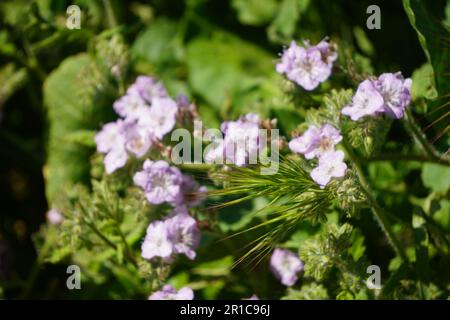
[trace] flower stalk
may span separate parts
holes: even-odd
[[[352,161],[355,168],[357,172],[362,189],[366,196],[372,211],[377,220],[390,243],[396,253],[404,262],[408,261],[407,257],[399,241],[394,233],[385,213],[381,206],[378,203],[375,197],[372,192],[369,184],[365,177],[359,158],[355,155],[352,149],[344,139],[343,144],[346,152],[349,157]]]

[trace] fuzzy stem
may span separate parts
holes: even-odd
[[[360,161],[346,141],[344,139],[343,144],[345,149],[348,155],[352,161],[355,168],[358,174],[360,183],[363,190],[371,207],[373,213],[390,243],[396,253],[404,262],[408,261],[405,253],[394,233],[390,224],[384,211],[378,203],[375,197],[372,192],[367,180],[366,180]]]
[[[428,155],[431,158],[438,162],[443,162],[446,160],[441,158],[440,156],[433,146],[427,140],[425,135],[415,121],[410,110],[407,107],[405,115],[405,121],[406,125],[405,127],[409,134],[420,144],[422,148]]]

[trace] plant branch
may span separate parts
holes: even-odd
[[[447,160],[449,159],[443,159],[436,150],[433,145],[428,142],[425,135],[415,121],[410,110],[407,107],[405,115],[405,127],[408,132],[421,146],[423,150],[427,153],[429,157],[439,162]]]
[[[408,261],[405,253],[394,233],[385,213],[381,206],[377,202],[375,197],[372,192],[363,172],[361,164],[357,156],[353,152],[353,151],[346,141],[344,139],[343,144],[348,156],[350,157],[357,172],[361,186],[364,192],[371,207],[372,211],[386,236],[396,253],[404,262]]]
[[[364,161],[372,162],[385,161],[408,161],[413,162],[430,163],[434,163],[443,165],[450,166],[450,159],[442,158],[438,159],[434,158],[431,158],[425,155],[418,155],[398,154],[382,154],[384,155],[380,155],[364,159]]]

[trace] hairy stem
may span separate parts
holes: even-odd
[[[404,262],[408,261],[405,253],[403,249],[395,235],[384,211],[378,203],[366,179],[359,159],[354,153],[352,149],[345,140],[343,143],[348,156],[349,156],[352,161],[355,168],[359,177],[360,183],[369,203],[373,213],[390,243],[396,253]]]
[[[439,154],[435,149],[433,145],[428,142],[425,135],[415,121],[410,110],[407,107],[405,115],[405,119],[406,129],[411,136],[420,144],[423,150],[427,153],[429,157],[440,163],[447,161],[449,159],[442,159]]]

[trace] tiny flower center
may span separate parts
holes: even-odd
[[[334,145],[333,141],[331,139],[327,138],[322,138],[319,143],[319,147],[321,151],[327,151],[332,149]]]

